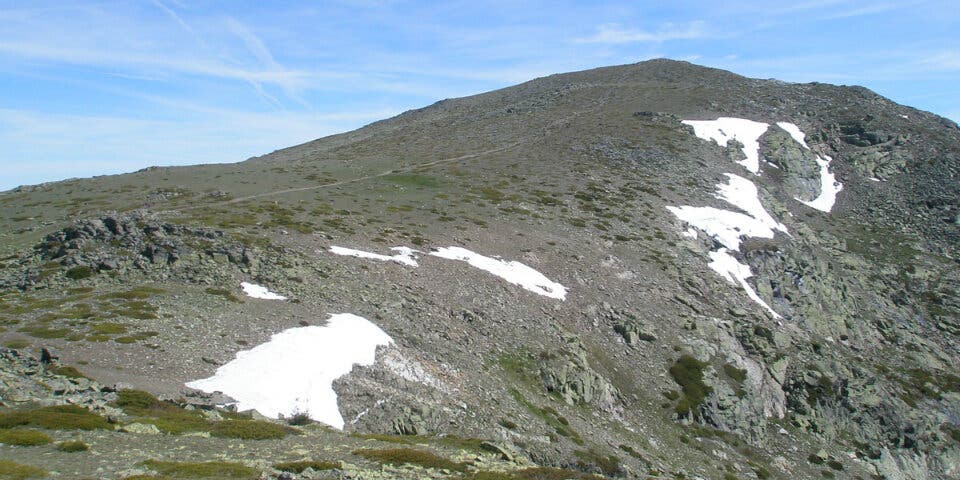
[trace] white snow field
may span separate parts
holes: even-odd
[[[680,219],[712,236],[729,249],[738,251],[742,237],[773,238],[776,230],[788,233],[787,228],[769,215],[761,204],[756,186],[749,180],[733,174],[727,174],[728,184],[718,184],[716,197],[746,212],[746,214],[712,207],[674,206],[665,207]]]
[[[711,262],[707,265],[733,284],[739,284],[746,292],[749,298],[762,306],[775,318],[783,318],[760,298],[746,279],[753,276],[749,266],[741,263],[724,247],[718,250],[710,252]]]
[[[444,247],[428,254],[436,257],[467,262],[471,266],[481,269],[532,292],[545,296],[561,300],[565,300],[567,289],[560,284],[550,280],[541,273],[520,262],[514,261],[507,261],[495,258],[487,257],[460,247]]]
[[[796,198],[800,202],[815,209],[828,213],[831,211],[836,201],[837,194],[841,191],[843,187],[841,183],[836,180],[835,176],[829,169],[832,158],[825,155],[822,157],[818,156],[816,161],[820,168],[820,195],[815,199],[811,201],[806,201]]]
[[[255,409],[267,417],[277,418],[300,412],[308,414],[314,420],[342,430],[344,422],[338,407],[336,392],[332,388],[333,381],[351,371],[355,365],[373,365],[378,346],[392,345],[393,341],[381,328],[366,319],[352,314],[337,314],[330,317],[327,325],[291,328],[272,336],[270,341],[245,351],[238,352],[234,360],[218,368],[214,376],[186,383],[188,387],[208,392],[221,392],[235,399],[239,410]]]
[[[350,256],[361,258],[372,259],[382,261],[391,261],[409,266],[417,267],[418,263],[415,259],[415,254],[420,252],[407,247],[392,247],[391,250],[398,252],[394,255],[390,256],[336,246],[331,246],[329,252],[339,255]]]
[[[255,284],[247,282],[242,282],[241,287],[246,295],[253,298],[271,300],[287,300],[287,297],[275,293],[270,291],[265,287]]]
[[[805,141],[805,135],[795,124],[788,122],[777,122],[777,126],[778,126],[787,132],[794,140],[808,150],[809,148]]]
[[[522,263],[515,261],[507,261],[482,255],[460,247],[443,247],[427,254],[434,257],[465,262],[474,267],[486,271],[526,290],[545,296],[561,300],[565,300],[567,289],[562,285],[549,279],[541,273]],[[420,266],[413,255],[422,252],[406,247],[394,247],[390,249],[399,253],[393,256],[389,256],[336,246],[331,246],[329,250],[333,254],[385,261],[392,261],[414,267]]]
[[[739,118],[725,117],[720,117],[716,120],[699,121],[685,120],[682,123],[692,126],[697,137],[709,141],[713,141],[722,147],[726,147],[729,139],[735,139],[743,145],[742,151],[747,159],[737,162],[753,173],[759,175],[760,171],[759,160],[759,138],[765,133],[769,126],[768,124]]]

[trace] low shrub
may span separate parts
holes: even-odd
[[[408,448],[397,448],[395,449],[363,449],[352,451],[353,454],[369,460],[384,464],[395,465],[413,464],[428,468],[443,469],[462,472],[466,471],[466,464],[455,462],[428,451]]]
[[[141,410],[154,408],[160,406],[160,401],[152,394],[145,391],[129,389],[123,389],[118,392],[118,398],[116,402],[117,406],[122,408],[128,413],[132,413],[128,410]]]
[[[277,470],[281,471],[299,474],[309,468],[316,471],[325,470],[340,469],[340,462],[316,461],[293,461],[291,462],[285,462],[274,464],[272,467]]]
[[[286,426],[270,422],[257,420],[226,420],[214,423],[210,431],[212,435],[217,437],[232,438],[251,440],[258,440],[282,438],[289,434],[299,432],[296,430]]]
[[[239,463],[218,461],[212,462],[173,462],[153,460],[146,460],[142,465],[165,476],[173,478],[206,478],[229,479],[253,479],[259,476],[260,471]]]
[[[67,278],[74,280],[78,280],[88,278],[92,276],[96,273],[95,270],[88,266],[77,266],[67,270],[65,274]]]
[[[57,444],[56,447],[57,450],[63,452],[80,452],[89,450],[89,445],[81,441],[65,441]]]
[[[34,430],[23,430],[18,429],[14,430],[4,430],[0,431],[0,443],[15,446],[36,446],[49,444],[53,441],[49,436],[42,432]]]
[[[12,480],[21,480],[33,478],[39,478],[47,476],[47,472],[39,468],[10,461],[4,460],[0,460],[0,478]]]
[[[681,416],[692,414],[697,415],[699,407],[703,404],[706,398],[713,390],[703,382],[703,371],[708,364],[700,361],[690,355],[682,355],[669,369],[669,373],[676,383],[681,386],[682,395],[675,408],[677,414]]]
[[[32,426],[54,430],[81,430],[112,429],[113,427],[105,418],[81,407],[73,405],[62,405],[60,406],[43,407],[31,410],[23,410],[7,412],[0,414],[0,428],[11,428],[19,426]]]

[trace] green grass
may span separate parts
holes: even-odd
[[[39,468],[21,464],[15,462],[4,460],[0,460],[0,478],[11,480],[21,480],[26,479],[47,477],[47,472]]]
[[[299,433],[299,431],[290,427],[270,422],[257,420],[226,420],[214,423],[210,431],[213,436],[227,438],[234,438],[250,440],[261,440],[282,438],[292,433]]]
[[[148,286],[139,286],[123,292],[116,292],[99,296],[98,299],[103,300],[119,299],[126,300],[144,300],[165,292],[165,290],[160,288]]]
[[[259,476],[259,470],[235,462],[175,462],[152,460],[146,460],[142,465],[165,476],[172,478],[206,478],[229,479],[252,479]]]
[[[89,451],[89,445],[81,441],[65,441],[57,444],[55,448],[59,451],[72,453],[77,452]]]
[[[0,443],[15,446],[36,446],[49,444],[53,441],[49,436],[42,432],[34,430],[26,430],[16,429],[14,430],[0,430]]]
[[[573,453],[578,458],[580,467],[585,468],[594,466],[600,469],[603,474],[612,477],[617,476],[621,476],[623,472],[620,459],[614,455],[605,455],[591,449],[589,450],[578,450]]]
[[[669,373],[676,383],[681,386],[682,395],[675,408],[677,414],[683,416],[691,414],[698,415],[698,410],[708,395],[712,392],[712,388],[703,383],[703,371],[708,364],[697,360],[689,355],[682,355],[669,369]]]
[[[317,471],[339,469],[340,467],[340,462],[316,461],[294,461],[290,462],[283,462],[275,464],[271,467],[280,471],[299,474],[309,468]]]
[[[435,188],[440,186],[441,184],[440,180],[431,176],[416,174],[396,174],[383,177],[386,181],[399,185],[414,187]]]
[[[80,430],[113,429],[112,425],[103,417],[81,407],[72,405],[62,405],[26,410],[11,411],[0,414],[0,428],[11,428],[21,426],[31,426],[54,430]]]
[[[23,349],[28,347],[32,344],[29,340],[21,339],[13,339],[15,340],[10,340],[4,343],[4,347],[12,349]]]
[[[90,333],[97,335],[115,335],[127,333],[127,326],[123,324],[112,322],[104,322],[90,325]]]
[[[427,468],[442,469],[461,472],[466,472],[466,464],[452,461],[428,451],[408,448],[396,448],[394,449],[362,449],[353,451],[352,453],[363,458],[383,464],[398,465],[410,464],[417,465]]]

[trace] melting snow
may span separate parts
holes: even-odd
[[[697,137],[709,141],[714,141],[719,145],[725,147],[730,139],[735,139],[744,145],[742,150],[747,159],[738,162],[754,174],[759,174],[759,137],[765,133],[769,126],[768,124],[744,119],[728,117],[721,117],[716,120],[701,121],[685,120],[682,123],[692,126]]]
[[[338,408],[336,392],[332,388],[333,381],[350,372],[355,365],[369,365],[374,364],[377,346],[393,344],[392,339],[376,325],[364,318],[350,314],[338,314],[331,317],[326,326],[314,326],[291,328],[272,336],[270,341],[248,350],[237,353],[236,359],[218,368],[214,376],[187,383],[188,387],[208,392],[219,391],[237,400],[239,410],[254,409],[266,416],[276,418],[299,412],[305,412],[313,419],[339,429],[343,429],[344,421]]]
[[[552,281],[539,272],[522,263],[515,261],[508,261],[484,256],[460,247],[444,247],[428,254],[435,257],[466,262],[472,266],[486,271],[522,288],[541,295],[561,300],[565,300],[567,289],[560,284]],[[334,254],[385,261],[392,261],[414,267],[420,266],[415,259],[415,253],[423,253],[407,247],[394,247],[390,249],[399,253],[390,256],[335,246],[331,246],[329,250]]]
[[[418,263],[415,259],[415,254],[420,252],[407,247],[392,247],[391,250],[399,253],[390,256],[341,247],[335,246],[331,246],[329,251],[335,254],[340,255],[371,259],[383,261],[392,261],[408,266],[417,267]]]
[[[835,179],[835,176],[829,169],[831,157],[824,155],[824,158],[817,156],[816,163],[820,166],[821,188],[820,195],[815,199],[811,201],[805,201],[797,198],[797,200],[806,205],[821,211],[829,213],[836,202],[836,196],[842,189],[842,184]]]
[[[741,263],[725,248],[720,249],[709,253],[712,261],[707,265],[733,284],[739,284],[746,292],[749,298],[762,306],[767,310],[776,318],[782,317],[763,301],[746,280],[748,278],[753,276],[749,266]]]
[[[288,298],[270,291],[265,287],[255,284],[242,281],[241,286],[246,295],[253,298],[271,300],[285,300]]]
[[[777,122],[777,125],[788,133],[794,140],[808,150],[809,148],[805,141],[805,135],[795,124],[787,122]]]
[[[717,197],[748,213],[746,214],[712,207],[672,206],[665,207],[680,219],[712,236],[729,249],[738,250],[742,237],[773,238],[776,230],[788,233],[787,228],[769,215],[760,202],[756,186],[749,180],[733,174],[726,174],[729,183],[717,185]]]
[[[484,256],[460,247],[445,247],[430,253],[431,256],[466,262],[472,266],[486,271],[505,280],[510,283],[518,285],[525,289],[541,295],[561,300],[565,300],[567,289],[558,283],[552,281],[539,272],[522,263],[515,261],[508,261]]]

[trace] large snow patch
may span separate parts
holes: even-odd
[[[560,284],[552,281],[536,270],[522,263],[515,261],[507,261],[495,258],[487,257],[460,247],[443,247],[429,254],[433,256],[453,260],[463,261],[474,267],[488,272],[503,279],[512,284],[516,284],[525,289],[541,295],[561,300],[565,300],[567,289]]]
[[[208,392],[221,392],[235,399],[240,410],[253,409],[268,417],[278,418],[300,412],[306,413],[313,419],[339,429],[343,428],[344,422],[338,407],[336,392],[332,388],[333,381],[350,372],[355,365],[370,365],[374,364],[377,346],[393,344],[393,340],[376,325],[364,318],[350,314],[336,314],[331,317],[326,326],[312,326],[292,328],[273,335],[270,341],[245,351],[238,352],[234,360],[218,368],[214,376],[186,383],[188,387]]]
[[[715,120],[700,121],[684,120],[682,123],[692,126],[697,137],[709,141],[713,141],[725,148],[729,140],[734,139],[738,141],[743,145],[742,150],[747,159],[738,162],[754,174],[760,174],[759,157],[759,138],[765,133],[769,126],[768,124],[739,118],[721,117]]]

